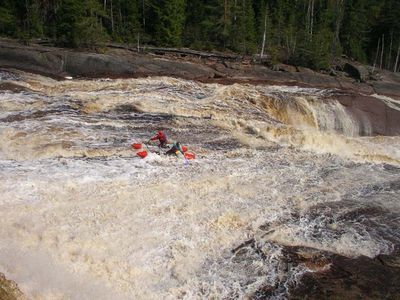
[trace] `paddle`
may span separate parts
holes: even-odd
[[[142,143],[146,146],[146,147],[149,152],[152,152],[149,148],[147,144],[148,143],[151,141],[149,140]]]

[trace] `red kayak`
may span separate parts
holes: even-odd
[[[184,154],[185,158],[189,160],[194,159],[195,159],[195,154],[193,153],[185,152]]]
[[[142,158],[148,157],[146,156],[148,155],[147,151],[143,150],[145,151],[140,151],[135,154]]]
[[[131,145],[133,149],[141,149],[142,148],[142,144],[140,143],[134,143]]]

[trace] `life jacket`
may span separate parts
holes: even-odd
[[[156,140],[158,139],[160,143],[167,142],[167,138],[164,132],[163,131],[159,131],[155,136],[150,139],[152,140]]]

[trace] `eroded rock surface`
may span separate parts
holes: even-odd
[[[7,280],[4,274],[0,273],[0,299],[3,300],[25,300],[26,298],[19,289],[17,284],[11,280]]]

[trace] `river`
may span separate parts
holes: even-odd
[[[251,297],[261,288],[270,287],[270,298],[288,298],[288,290],[307,272],[315,272],[300,262],[291,268],[281,268],[282,249],[288,246],[300,246],[350,257],[371,257],[392,253],[400,244],[400,136],[371,136],[369,120],[357,121],[334,99],[336,91],[296,87],[237,84],[231,85],[207,84],[166,77],[134,79],[69,80],[61,81],[21,72],[14,73],[2,71],[0,79],[27,88],[19,92],[0,91],[0,271],[16,282],[29,299],[161,299],[242,298]],[[180,141],[198,156],[188,164],[183,159],[150,153],[144,160],[136,156],[131,143],[146,140],[159,130],[164,130],[170,139]],[[245,241],[257,242],[256,248]]]

